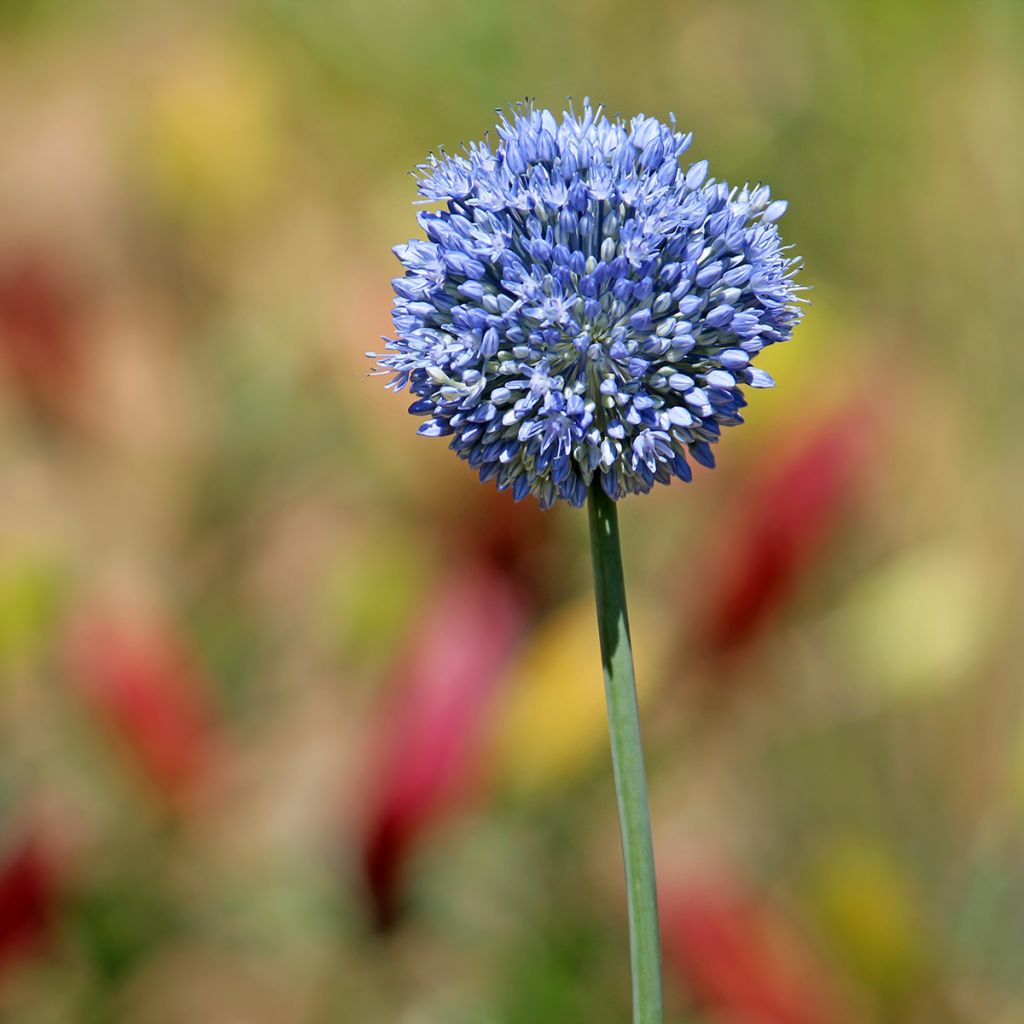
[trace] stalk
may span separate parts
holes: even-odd
[[[589,492],[588,511],[599,632],[628,901],[634,1024],[663,1024],[659,930],[653,850],[634,673],[616,507],[595,478]]]

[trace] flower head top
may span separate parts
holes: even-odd
[[[445,205],[417,216],[427,236],[394,249],[407,273],[394,281],[394,338],[376,358],[392,389],[409,388],[417,397],[409,411],[427,418],[419,434],[451,437],[450,447],[486,479],[512,490],[517,500],[532,492],[546,508],[561,498],[579,507],[596,473],[611,498],[647,491],[657,482],[691,478],[687,455],[710,467],[721,427],[741,423],[742,385],[767,388],[774,382],[750,361],[765,346],[788,339],[801,315],[794,278],[800,261],[786,256],[776,224],[787,204],[771,200],[767,186],[735,188],[708,178],[706,160],[684,168],[679,161],[693,138],[650,117],[611,121],[586,100],[582,112],[560,116],[525,105],[499,123],[496,151],[486,142],[466,146],[464,155],[434,157],[420,167],[419,192],[426,202]]]

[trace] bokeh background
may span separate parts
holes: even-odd
[[[764,355],[780,387],[753,397],[748,426],[725,437],[716,471],[621,506],[641,680],[663,911],[669,1020],[678,1024],[1020,1024],[1024,1019],[1024,607],[1021,294],[1024,290],[1024,6],[1017,0],[430,0],[257,0],[224,3],[4,0],[0,13],[0,1016],[9,1022],[507,1024],[625,1022],[629,1006],[624,904],[583,515],[510,503],[415,427],[363,358],[388,330],[393,246],[414,234],[412,169],[430,148],[481,136],[499,108],[529,95],[551,107],[587,95],[622,113],[676,114],[718,177],[767,181],[791,203],[783,231],[805,258],[813,305],[794,342]]]

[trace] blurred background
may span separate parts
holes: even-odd
[[[768,181],[791,204],[783,232],[805,258],[813,305],[794,342],[764,355],[780,386],[752,397],[748,427],[726,435],[717,471],[623,504],[621,515],[641,683],[663,913],[668,1019],[675,1024],[1020,1024],[1024,1019],[1024,583],[1020,296],[1024,287],[1024,7],[1016,0],[517,0],[255,0],[224,3],[2,0],[0,25],[0,1019],[13,1022],[507,1024],[625,1022],[630,1012],[625,910],[583,514],[510,503],[429,438],[366,370],[389,327],[391,247],[415,234],[412,169],[431,148],[480,137],[499,108],[529,95],[552,108],[587,94],[613,112],[676,115],[717,177]]]

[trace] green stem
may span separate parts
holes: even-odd
[[[658,916],[652,840],[639,722],[616,507],[595,478],[589,493],[588,509],[599,633],[608,711],[615,784],[617,793],[628,902],[633,990],[633,1024],[663,1024]]]

